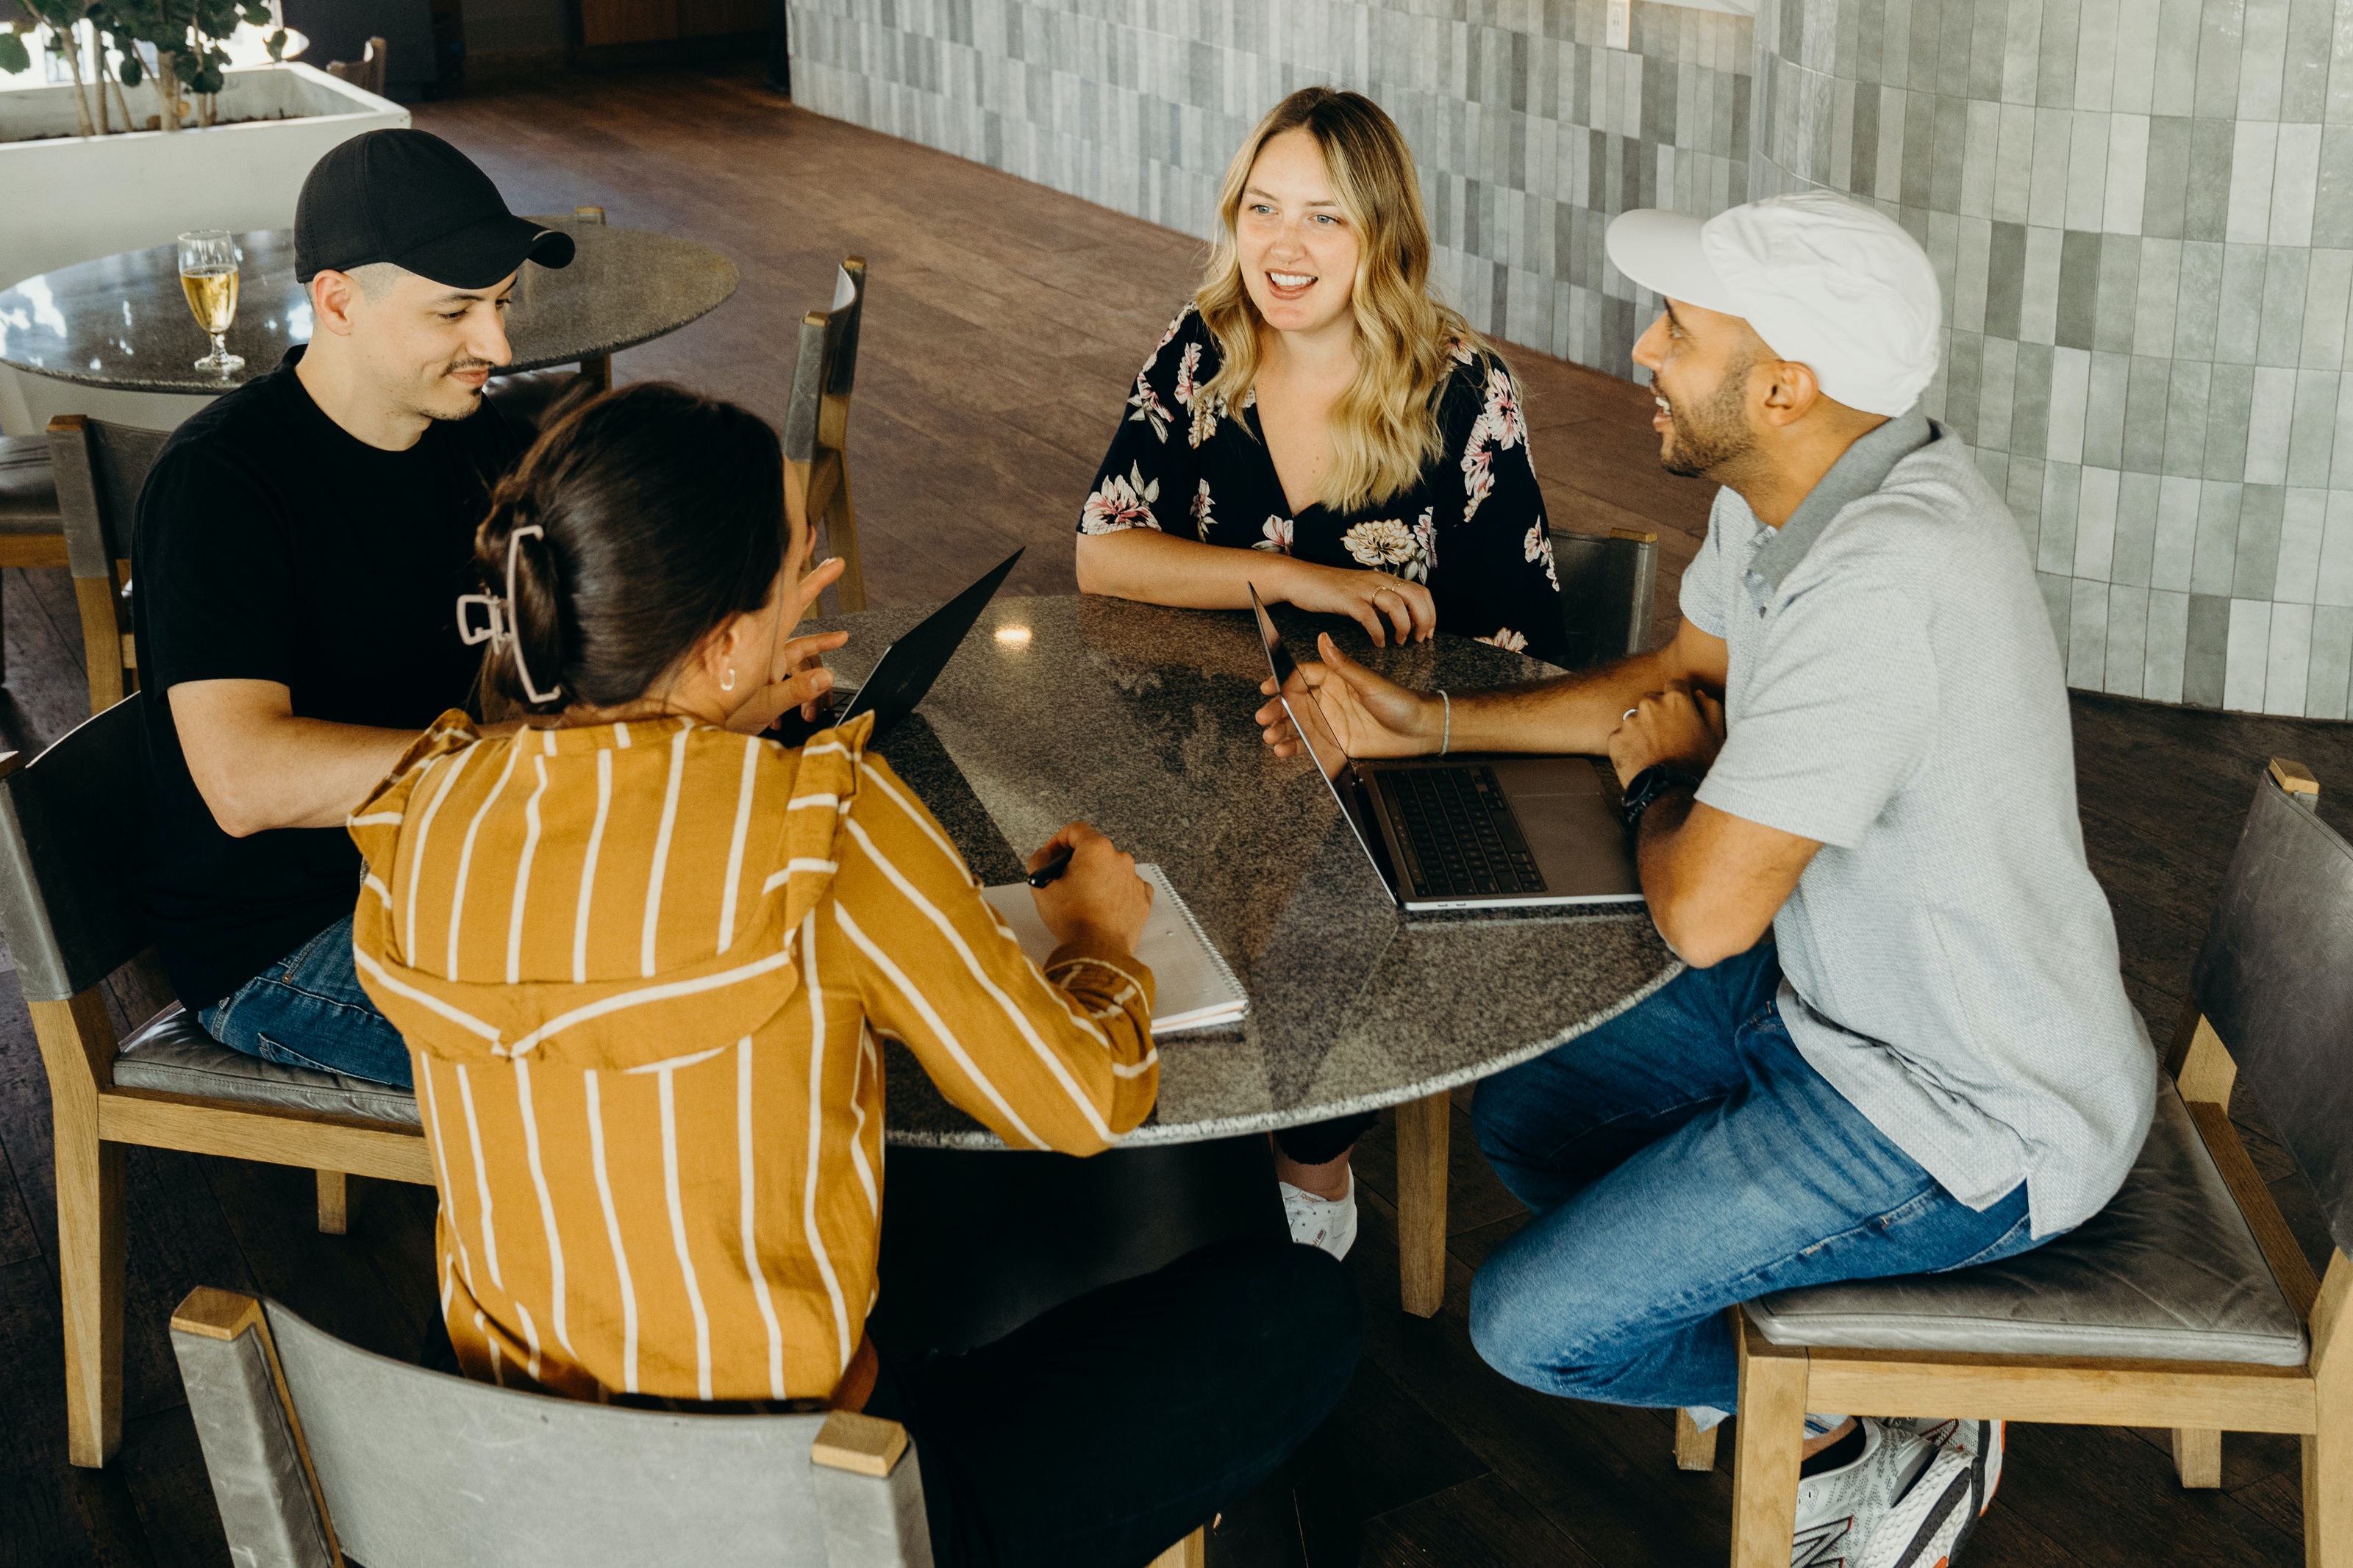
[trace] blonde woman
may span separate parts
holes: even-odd
[[[1253,584],[1263,599],[1355,618],[1377,643],[1425,639],[1439,628],[1545,658],[1565,652],[1558,586],[1515,382],[1499,357],[1429,289],[1430,239],[1412,155],[1390,117],[1360,94],[1312,87],[1289,95],[1268,114],[1230,163],[1220,197],[1221,231],[1203,283],[1145,363],[1078,525],[1076,572],[1082,591],[1191,608],[1246,608]],[[1347,1149],[1371,1119],[1364,1116],[1278,1134],[1279,1167],[1295,1238],[1344,1255],[1356,1230]]]
[[[1263,599],[1356,618],[1377,642],[1421,640],[1439,628],[1542,656],[1564,645],[1556,581],[1515,381],[1463,319],[1429,294],[1430,240],[1411,153],[1389,116],[1360,94],[1311,87],[1289,96],[1266,116],[1229,168],[1220,199],[1221,231],[1204,281],[1144,366],[1080,521],[1076,566],[1083,591],[1188,607],[1246,607],[1252,583]]]

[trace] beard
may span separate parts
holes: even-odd
[[[461,357],[443,366],[434,378],[427,398],[412,411],[427,418],[438,421],[462,420],[472,416],[485,399],[487,387],[478,390],[449,381],[448,377],[456,373],[479,369],[497,370],[490,362],[469,357]]]
[[[1748,376],[1756,363],[1750,358],[1730,370],[1704,397],[1687,405],[1669,400],[1672,427],[1668,448],[1662,458],[1662,466],[1670,473],[1684,477],[1706,477],[1749,453],[1756,442],[1746,416],[1746,394]],[[1654,395],[1664,396],[1653,384]]]

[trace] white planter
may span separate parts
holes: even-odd
[[[196,228],[290,228],[302,179],[328,149],[364,132],[410,125],[408,110],[301,63],[230,69],[217,101],[221,120],[291,115],[205,129],[79,137],[70,86],[0,87],[0,286],[63,266],[170,241],[180,232]],[[208,399],[88,389],[0,367],[0,433],[34,434],[53,414],[73,412],[160,428],[172,427]],[[145,84],[123,95],[138,118],[155,112],[159,99]]]

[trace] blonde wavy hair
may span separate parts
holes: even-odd
[[[1223,180],[1219,208],[1221,226],[1194,304],[1219,344],[1222,364],[1201,395],[1238,406],[1261,373],[1265,321],[1248,293],[1240,259],[1238,221],[1247,180],[1264,145],[1279,135],[1303,129],[1316,141],[1343,213],[1359,237],[1360,251],[1350,301],[1356,329],[1357,373],[1332,410],[1335,462],[1320,500],[1343,515],[1405,493],[1443,448],[1438,405],[1454,343],[1491,359],[1494,353],[1459,312],[1431,298],[1429,289],[1430,241],[1414,158],[1397,125],[1381,108],[1366,96],[1317,86],[1293,92],[1268,113],[1236,153]]]

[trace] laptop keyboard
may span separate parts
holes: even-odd
[[[1379,775],[1394,805],[1413,893],[1418,899],[1545,892],[1546,888],[1491,767],[1474,766],[1385,771]]]

